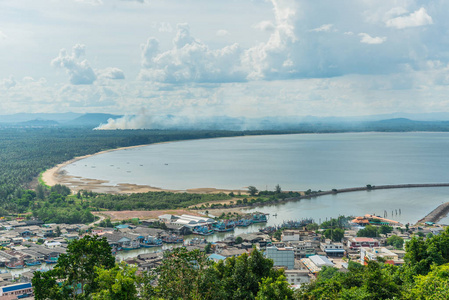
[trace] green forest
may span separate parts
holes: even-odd
[[[79,128],[0,128],[0,216],[7,216],[13,214],[31,213],[45,222],[58,223],[87,223],[93,220],[92,210],[105,209],[123,210],[128,209],[160,209],[183,208],[208,201],[230,199],[229,195],[220,194],[214,195],[203,195],[197,194],[156,192],[130,195],[132,196],[120,195],[96,194],[90,192],[85,192],[76,197],[70,194],[70,190],[61,186],[47,187],[38,182],[38,175],[45,170],[75,157],[96,153],[100,151],[122,147],[173,141],[251,135],[293,133],[288,131],[233,131],[199,130],[195,131],[183,130],[126,130],[104,131]]]

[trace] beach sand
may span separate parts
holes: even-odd
[[[108,152],[147,146],[149,145],[140,145],[136,146],[125,147],[103,151],[93,154],[74,158],[45,171],[42,175],[42,179],[46,185],[51,186],[58,184],[64,185],[70,188],[74,194],[81,190],[85,190],[100,193],[122,194],[137,193],[142,193],[154,191],[184,192],[191,193],[202,193],[206,194],[217,193],[228,193],[232,192],[245,194],[246,191],[218,189],[214,188],[200,188],[184,190],[175,190],[163,189],[146,185],[139,185],[127,183],[121,183],[117,185],[109,185],[107,181],[88,178],[83,178],[76,176],[72,176],[66,173],[62,168],[77,161],[96,155],[104,154]],[[153,146],[157,144],[149,144]]]

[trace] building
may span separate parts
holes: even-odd
[[[325,239],[327,240],[324,243],[320,243],[320,249],[324,252],[325,252],[327,256],[335,256],[339,257],[344,256],[345,252],[344,248],[342,243],[334,242],[328,239]]]
[[[375,247],[379,247],[379,241],[375,239],[371,238],[361,237],[355,237],[353,238],[348,240],[347,245],[350,249],[357,249],[361,247],[371,247],[371,248]]]
[[[296,269],[292,270],[285,270],[284,273],[286,277],[287,282],[294,286],[298,287],[299,288],[302,284],[309,283],[310,281],[309,271],[306,269],[299,270]]]
[[[267,247],[265,253],[267,258],[272,259],[273,261],[273,266],[278,267],[283,267],[287,269],[294,269],[295,264],[294,255],[295,257],[294,250],[292,247],[281,248],[273,247]]]
[[[316,254],[316,246],[317,246],[315,242],[307,241],[293,241],[295,242],[290,242],[289,245],[294,248],[295,256],[295,257],[299,258],[303,258],[311,256]]]
[[[383,247],[376,247],[372,248],[362,247],[360,249],[360,260],[362,264],[367,264],[368,261],[371,260],[377,261],[380,256],[384,261],[385,259],[385,263],[396,265],[400,265],[404,263],[404,262],[401,258],[400,260],[398,254],[391,251]]]
[[[17,299],[19,295],[20,296],[25,295],[30,295],[30,297],[33,293],[33,289],[31,283],[20,283],[18,284],[9,285],[1,287],[0,288],[0,299]]]
[[[301,235],[299,230],[284,230],[282,233],[281,237],[281,241],[283,242],[296,241],[300,241],[300,239]]]
[[[326,266],[327,267],[334,267],[335,265],[325,256],[317,255],[313,255],[315,256],[310,256],[309,258],[305,258],[301,259],[301,261],[312,274],[316,275],[321,271],[322,267]]]

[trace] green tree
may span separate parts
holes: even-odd
[[[270,277],[263,278],[259,285],[259,290],[255,298],[257,300],[286,300],[293,299],[293,291],[290,287],[284,275],[282,275],[274,279]]]
[[[51,291],[54,295],[58,295],[64,299],[77,297],[77,290],[79,289],[83,297],[89,297],[91,293],[96,292],[98,288],[98,282],[95,280],[97,276],[95,272],[95,268],[109,269],[115,266],[115,259],[111,253],[111,248],[105,238],[99,238],[96,236],[86,236],[81,239],[72,242],[68,245],[66,254],[61,254],[55,267],[48,275],[39,274],[38,278],[41,280],[41,282],[35,282],[33,278],[33,286],[39,295],[45,295],[46,291],[41,290],[48,286],[52,286],[51,283],[57,280],[61,283],[57,291]],[[45,284],[42,284],[42,279],[45,280]],[[35,298],[38,299],[47,299],[45,298]]]
[[[328,229],[323,232],[324,236],[328,239],[330,239],[335,242],[341,242],[344,236],[344,230],[340,228],[335,228],[337,229]]]
[[[360,229],[357,233],[357,237],[375,237],[379,236],[378,230],[377,227],[376,227],[372,225],[368,225],[364,227],[366,228]]]
[[[248,192],[251,196],[255,196],[258,192],[257,188],[253,186],[249,186],[248,188]]]
[[[243,238],[239,236],[237,238],[236,236],[235,243],[237,244],[241,244],[243,242]]]
[[[190,252],[183,248],[175,248],[172,252],[167,252],[164,256],[162,264],[156,271],[158,278],[158,284],[155,292],[157,296],[166,299],[218,299],[222,298],[220,295],[221,290],[218,284],[214,273],[214,269],[209,267],[214,263],[207,259],[206,254],[196,250]]]
[[[92,300],[131,300],[138,299],[137,295],[138,293],[136,284],[137,280],[136,272],[138,268],[128,266],[123,262],[110,269],[105,269],[97,267],[95,269],[96,276],[95,280],[98,285],[98,292],[92,294]]]
[[[385,234],[383,235],[387,236],[387,234],[392,232],[393,231],[393,227],[386,225],[381,225],[379,228],[379,233],[381,234]]]
[[[449,264],[445,264],[440,266],[434,266],[431,271],[425,276],[421,275],[416,278],[416,283],[412,289],[410,294],[407,299],[411,299],[422,300],[426,299],[433,300],[445,299],[449,299]]]
[[[282,190],[279,184],[278,183],[275,187],[275,193],[279,194],[283,191]]]
[[[403,238],[400,237],[396,235],[390,236],[392,237],[387,238],[386,243],[387,245],[391,245],[395,247],[397,249],[402,249],[403,247],[404,242]]]

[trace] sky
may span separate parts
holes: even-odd
[[[241,117],[292,116],[355,116],[401,112],[412,113],[449,112],[449,1],[379,0],[225,0],[0,0],[0,114],[26,112],[53,113],[58,112],[134,114],[152,117],[166,115],[195,118],[219,116]]]

